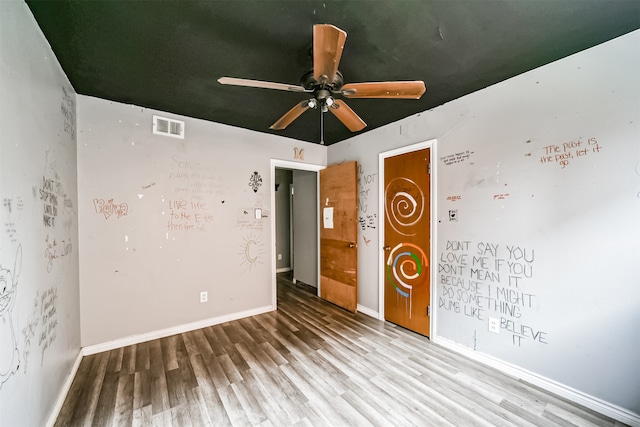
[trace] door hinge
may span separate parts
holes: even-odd
[[[426,309],[427,315],[427,316],[431,316],[431,307],[429,304]]]
[[[291,195],[294,195],[294,187],[291,187]]]
[[[427,168],[428,174],[431,174],[431,163],[428,163]]]

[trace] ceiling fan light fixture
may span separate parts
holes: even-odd
[[[309,100],[307,106],[312,109],[315,109],[317,106],[317,100],[312,98],[312,99]]]
[[[330,96],[326,98],[325,102],[328,107],[331,107],[334,103],[334,99]]]

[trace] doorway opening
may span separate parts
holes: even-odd
[[[271,205],[272,265],[272,309],[277,310],[277,274],[286,275],[294,283],[299,282],[319,289],[319,223],[318,204],[319,172],[325,166],[271,159]]]

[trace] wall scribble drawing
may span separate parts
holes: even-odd
[[[18,228],[16,224],[17,220],[21,219],[22,215],[22,211],[24,207],[24,203],[22,197],[18,196],[19,197],[7,197],[3,198],[3,207],[7,210],[8,216],[3,223],[5,232],[11,243],[17,243],[18,237]]]
[[[43,200],[43,224],[47,227],[51,227],[55,226],[55,218],[57,217],[58,203],[58,196],[61,192],[61,184],[53,179],[49,179],[43,176],[42,180],[42,184],[39,190],[40,200]]]
[[[22,248],[19,244],[13,263],[12,270],[0,264],[0,341],[3,345],[0,345],[0,390],[5,382],[20,369],[20,356],[16,334],[17,321],[14,307],[16,299],[18,282],[20,274],[22,259]]]
[[[68,91],[62,85],[62,96],[61,103],[60,112],[63,118],[63,128],[66,133],[70,134],[71,138],[76,138],[76,121],[75,112],[76,110],[75,101],[69,93],[73,94],[73,88]]]
[[[209,211],[209,207],[206,202],[198,201],[189,201],[185,199],[169,199],[169,220],[167,224],[167,230],[172,231],[208,231],[207,225],[213,222],[213,216]]]
[[[39,333],[38,328],[40,321],[38,314],[40,295],[40,291],[36,289],[36,294],[31,307],[31,312],[27,319],[26,326],[22,327],[23,343],[24,341],[23,350],[23,356],[24,360],[23,364],[23,372],[27,373],[32,347],[32,341]]]
[[[261,242],[260,235],[252,232],[243,237],[243,241],[240,245],[241,249],[239,253],[243,258],[241,265],[250,271],[259,264],[264,264],[264,259],[265,255],[264,244]]]
[[[105,202],[105,199],[93,199],[94,207],[97,213],[102,213],[107,220],[111,215],[116,214],[117,218],[128,215],[128,206],[126,203],[116,204],[112,203],[114,199],[110,199]]]
[[[262,184],[262,178],[260,174],[256,171],[254,171],[250,178],[249,186],[253,189],[254,193],[256,193],[261,186]]]
[[[359,216],[358,220],[361,230],[364,231],[368,228],[372,229],[376,229],[377,223],[377,214],[373,213],[367,213],[368,209],[368,199],[377,179],[377,173],[367,173],[361,165],[358,165],[358,176],[357,180],[358,184],[358,206]]]
[[[464,162],[470,159],[474,153],[473,151],[465,150],[465,151],[449,154],[445,156],[440,157],[440,160],[447,166],[455,164]]]
[[[24,203],[22,197],[18,197],[20,196],[14,198],[6,197],[3,200],[3,204],[6,209],[7,209],[9,214],[16,210],[20,211],[24,208]]]
[[[549,338],[548,332],[535,324],[536,319],[533,315],[540,311],[534,288],[530,283],[534,276],[535,250],[524,246],[483,242],[448,240],[445,249],[440,253],[438,268],[441,290],[438,300],[438,309],[484,324],[491,318],[495,319],[500,330],[506,332],[502,335],[517,348],[530,343],[548,344]]]
[[[38,343],[41,350],[41,366],[43,364],[46,350],[50,347],[52,343],[56,341],[58,320],[57,313],[57,287],[52,286],[45,291],[40,297],[40,304],[41,316],[40,320],[42,329],[38,337]]]
[[[73,251],[73,246],[71,242],[71,237],[58,243],[54,237],[51,241],[49,234],[45,239],[45,257],[47,260],[47,272],[51,272],[53,266],[54,260],[70,255]]]
[[[596,137],[592,137],[587,140],[586,144],[580,137],[575,141],[564,142],[562,145],[552,144],[543,147],[543,154],[538,160],[541,164],[554,163],[559,164],[561,169],[563,169],[571,163],[575,158],[585,157],[591,153],[600,153],[602,148],[599,143]]]

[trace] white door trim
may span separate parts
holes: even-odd
[[[430,299],[431,311],[432,315],[430,320],[430,336],[433,336],[435,330],[435,315],[433,317],[436,298],[434,291],[436,282],[436,269],[431,267],[436,266],[435,260],[436,224],[436,197],[437,183],[436,162],[433,160],[437,159],[436,152],[437,139],[432,139],[426,141],[379,153],[379,157],[378,172],[379,176],[378,185],[378,211],[379,225],[378,248],[379,258],[378,262],[379,270],[379,301],[378,316],[379,320],[385,320],[384,311],[384,300],[385,266],[386,264],[384,246],[385,218],[385,205],[384,184],[385,180],[384,171],[384,162],[386,158],[408,153],[427,148],[430,148],[430,163],[431,167],[430,186],[430,257],[429,261],[431,286]]]

